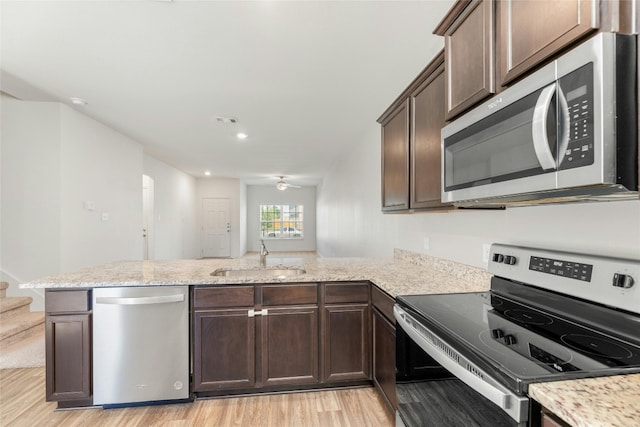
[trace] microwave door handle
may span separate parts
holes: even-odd
[[[564,94],[561,88],[559,88],[558,93],[560,115],[559,116],[560,123],[559,124],[559,140],[560,142],[558,148],[558,162],[557,160],[558,168],[562,163],[568,147],[570,136],[570,113],[568,103]]]
[[[555,94],[557,83],[552,84],[543,89],[535,105],[532,122],[532,136],[535,153],[540,165],[543,170],[556,169],[556,161],[550,148],[547,135],[546,126],[547,117],[549,113],[549,108],[554,94]]]

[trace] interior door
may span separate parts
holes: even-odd
[[[230,257],[230,232],[231,228],[230,219],[231,199],[225,198],[203,198],[202,203],[202,257]]]

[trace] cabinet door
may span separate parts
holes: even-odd
[[[91,393],[91,313],[55,315],[46,315],[46,401],[66,401],[84,399],[90,399]]]
[[[490,0],[474,0],[465,9],[460,16],[445,32],[446,98],[447,119],[450,119],[487,97],[495,93],[495,74],[494,69],[495,57],[494,2]]]
[[[434,70],[427,78],[411,95],[411,160],[411,208],[440,208],[449,206],[441,204],[441,130],[445,123],[445,107],[442,101],[445,95],[444,66],[442,59]]]
[[[395,382],[396,381],[395,370],[396,366],[395,361],[395,353],[396,349],[395,340],[395,328],[381,313],[374,309],[373,316],[373,379],[376,386],[382,393],[387,403],[393,411],[397,408],[397,402]]]
[[[359,304],[357,305],[333,306],[325,306],[323,325],[324,362],[323,381],[328,382],[351,380],[363,380],[370,379],[370,371],[369,308],[369,304]]]
[[[392,112],[382,124],[382,211],[390,211],[405,210],[409,208],[409,100],[407,99]]]
[[[255,383],[255,352],[256,344],[255,317],[250,317],[247,310],[227,310],[195,311],[194,318],[193,391],[210,391],[253,387]]]
[[[561,420],[556,416],[551,414],[546,408],[542,408],[541,415],[541,427],[568,427],[569,424]]]
[[[316,306],[307,308],[268,308],[266,313],[262,309],[261,324],[262,351],[261,356],[262,386],[312,384],[318,383],[318,310]]]
[[[598,26],[599,4],[598,0],[504,0],[497,3],[499,26],[497,43],[499,48],[499,81],[503,85],[522,75],[550,56],[573,43],[580,38],[589,33],[596,30]]]

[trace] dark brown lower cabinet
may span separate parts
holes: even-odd
[[[395,368],[395,328],[378,310],[373,309],[373,350],[374,355],[373,366],[373,380],[376,386],[381,392],[387,404],[391,410],[397,409],[397,402],[395,382],[396,381]]]
[[[541,427],[569,427],[569,424],[563,421],[556,416],[547,409],[543,407],[541,411]]]
[[[318,284],[314,283],[207,286],[197,287],[192,292],[193,322],[192,333],[193,391],[205,396],[262,391],[277,391],[323,387],[372,384],[372,359],[374,363],[374,382],[384,395],[391,407],[395,405],[395,340],[393,323],[379,315],[390,315],[395,300],[368,282],[333,282]],[[378,312],[372,317],[372,301],[378,303]]]
[[[226,394],[217,392],[249,392],[260,389],[280,389],[288,387],[312,385],[319,382],[318,331],[318,284],[265,285],[250,286],[198,287],[193,291],[193,391],[214,394]]]
[[[281,385],[297,385],[318,383],[318,309],[314,307],[304,307],[300,308],[268,308],[266,314],[261,316],[262,355],[262,385],[267,387]]]
[[[397,402],[395,381],[396,377],[395,373],[396,367],[395,356],[396,352],[395,335],[396,330],[393,315],[393,306],[396,300],[372,284],[371,294],[372,298],[372,325],[373,347],[373,380],[376,387],[380,392],[391,411],[397,410]]]
[[[370,354],[369,303],[364,304],[325,306],[324,317],[324,363],[323,382],[363,380],[370,379]]]
[[[46,313],[45,326],[46,374],[46,401],[58,401],[58,408],[88,406],[92,404],[91,324],[92,316],[90,309],[90,291],[86,290],[62,291],[51,291],[47,290],[45,294],[45,309]]]
[[[248,388],[254,386],[256,381],[255,359],[256,337],[256,318],[248,316],[249,309],[229,309],[225,310],[194,311],[194,330],[193,391],[210,391],[226,389]]]

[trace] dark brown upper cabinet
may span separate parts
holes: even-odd
[[[425,208],[438,209],[451,207],[447,205],[443,205],[441,201],[441,130],[445,123],[445,107],[443,101],[445,94],[444,56],[440,53],[424,74],[425,78],[415,90],[410,94],[411,118],[410,147],[411,168],[410,173],[410,207],[416,209]]]
[[[443,209],[452,207],[441,203],[441,129],[445,123],[445,116],[443,100],[445,91],[444,64],[444,53],[440,52],[402,93],[378,120],[382,127],[382,212],[405,211],[412,209]]]
[[[524,74],[535,66],[598,28],[599,4],[598,0],[502,0],[497,3],[499,60],[499,83],[503,86]]]
[[[382,129],[382,188],[382,210],[386,212],[404,210],[409,209],[409,102],[408,99],[398,105],[381,121]]]
[[[445,94],[446,118],[450,119],[496,92],[495,83],[495,6],[492,0],[467,0],[457,2],[433,33],[444,36],[445,42],[445,50],[446,76],[445,81],[446,89]]]
[[[436,28],[434,34],[444,36],[445,48],[446,92],[445,96],[446,118],[450,120],[473,107],[536,69],[552,60],[590,35],[598,31],[629,33],[637,33],[637,23],[633,23],[640,10],[639,2],[632,0],[458,0]]]

